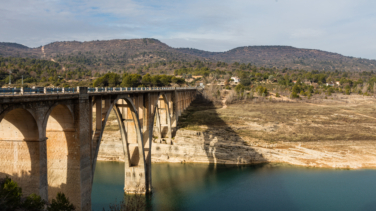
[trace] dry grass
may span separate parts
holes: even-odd
[[[193,105],[187,113],[184,119],[179,121],[179,125],[186,129],[196,130],[198,128],[211,128],[229,126],[240,136],[245,140],[262,140],[268,142],[282,141],[287,142],[350,141],[372,141],[376,140],[375,125],[376,115],[375,99],[370,97],[366,99],[351,96],[339,95],[320,103],[288,102],[288,103],[268,101],[256,102],[257,101],[233,104],[224,109],[220,109],[213,107],[206,108],[202,105]],[[351,103],[348,101],[356,101]]]

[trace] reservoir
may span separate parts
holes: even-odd
[[[299,167],[281,164],[272,164],[252,166],[229,166],[202,164],[190,164],[152,163],[152,177],[153,193],[149,199],[153,211],[188,210],[196,211],[219,210],[276,210],[280,211],[305,210],[333,210],[350,211],[359,210],[363,211],[370,210],[376,210],[376,170],[348,170],[326,169]],[[124,195],[123,189],[124,185],[124,163],[118,162],[102,162],[98,161],[95,173],[92,194],[92,209],[96,211],[109,210],[109,204],[121,201]]]

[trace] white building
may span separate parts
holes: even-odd
[[[240,79],[237,77],[231,77],[231,78],[234,82],[236,84],[240,82]]]

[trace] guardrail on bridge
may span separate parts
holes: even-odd
[[[42,87],[28,88],[24,88],[20,87],[22,88],[0,88],[0,96],[11,96],[24,95],[47,94],[73,94],[77,93],[78,94],[79,87],[75,88],[56,88]],[[190,89],[194,89],[197,87],[87,87],[88,93],[107,92],[135,91],[168,90],[173,90],[178,89],[176,90]]]

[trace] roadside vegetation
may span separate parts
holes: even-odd
[[[189,85],[194,86],[201,85],[219,85],[224,89],[236,91],[237,95],[241,97],[250,97],[250,92],[256,93],[267,96],[276,93],[291,98],[299,99],[319,94],[324,94],[328,96],[334,93],[370,95],[375,94],[376,71],[352,71],[332,70],[320,71],[316,70],[310,71],[299,69],[291,69],[287,68],[281,69],[256,66],[250,63],[246,64],[237,62],[229,63],[197,60],[193,61],[174,60],[150,62],[137,67],[118,69],[108,69],[107,72],[102,72],[79,63],[67,64],[49,60],[11,57],[0,57],[0,86],[30,86],[46,86],[63,87],[86,86],[92,87],[141,86],[147,87],[154,86],[170,86],[175,84],[181,86]],[[234,78],[238,78],[239,82],[234,82]]]
[[[17,210],[22,211],[40,211],[44,210],[51,211],[72,211],[76,208],[70,203],[68,198],[62,193],[57,193],[56,199],[52,199],[52,202],[47,202],[39,196],[35,194],[32,194],[28,196],[24,196],[22,192],[22,188],[20,188],[16,182],[7,177],[0,180],[0,210],[7,211],[13,211]]]

